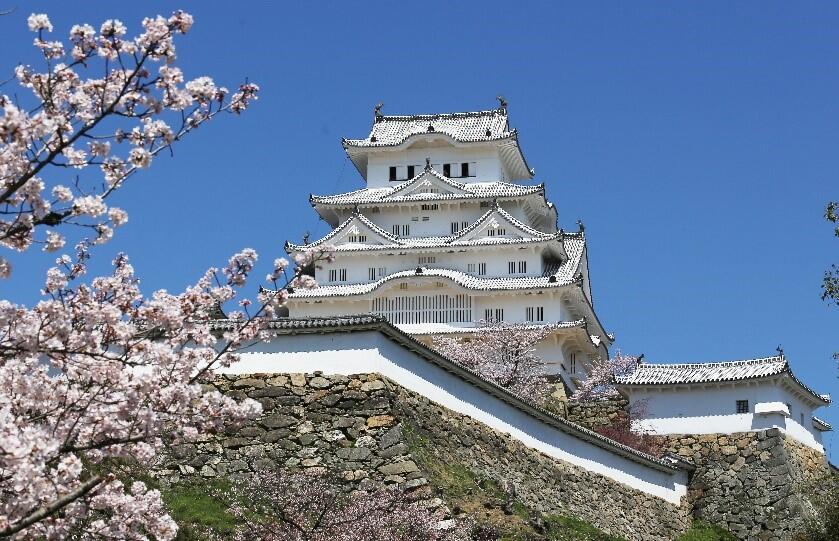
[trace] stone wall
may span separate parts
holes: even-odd
[[[337,474],[351,486],[370,479],[386,483],[406,483],[408,488],[426,484],[409,454],[396,418],[393,414],[392,391],[388,382],[375,375],[361,375],[352,377],[316,374],[263,375],[220,377],[215,384],[219,389],[236,398],[250,397],[262,403],[263,414],[259,419],[229,433],[192,444],[177,446],[156,473],[169,481],[177,481],[185,476],[198,475],[209,478],[227,475],[232,476],[278,466],[294,471],[306,470],[327,471]]]
[[[599,426],[611,425],[617,418],[620,414],[625,413],[629,402],[623,397],[613,399],[585,402],[568,401],[566,407],[566,412],[565,416],[569,420],[592,430],[596,430]]]
[[[652,540],[673,539],[688,526],[689,508],[674,505],[598,475],[539,453],[507,435],[496,432],[470,418],[453,412],[403,388],[397,388],[396,412],[403,422],[431,442],[430,450],[438,461],[462,465],[478,474],[515,487],[516,497],[527,506],[547,514],[557,513],[580,518],[593,524],[605,532],[632,540]]]
[[[667,437],[669,450],[694,464],[696,468],[689,487],[688,500],[693,507],[695,517],[726,528],[741,539],[778,541],[789,539],[802,528],[806,507],[802,494],[812,480],[827,472],[827,462],[824,455],[786,436],[778,428],[763,431],[723,435],[675,435]]]
[[[437,460],[466,467],[479,476],[496,480],[500,486],[514,487],[517,499],[534,510],[580,517],[606,532],[633,540],[671,539],[688,526],[688,510],[578,467],[547,456],[464,415],[458,414],[375,374],[348,376],[312,374],[228,376],[218,379],[217,387],[235,397],[251,397],[263,403],[264,416],[230,433],[176,448],[155,473],[166,480],[177,481],[192,476],[235,476],[277,466],[293,470],[311,469],[336,473],[352,488],[375,482],[400,485],[411,491],[429,484],[419,461],[412,453],[408,431],[423,435]]]

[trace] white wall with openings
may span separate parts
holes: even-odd
[[[656,434],[705,434],[720,433],[724,434],[753,431],[776,427],[802,443],[823,452],[822,433],[812,427],[813,408],[773,379],[747,382],[743,381],[727,384],[691,385],[651,387],[625,387],[632,405],[644,401],[646,413],[640,424]]]

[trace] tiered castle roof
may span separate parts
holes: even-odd
[[[526,313],[512,293],[533,294],[533,305],[552,308],[557,322],[539,317],[534,325],[550,325],[591,351],[592,346],[603,354],[614,338],[604,330],[592,307],[585,239],[582,226],[578,232],[566,232],[558,228],[557,208],[546,198],[545,184],[523,185],[514,182],[531,179],[534,174],[524,159],[516,130],[510,128],[505,101],[498,109],[474,112],[424,115],[384,116],[378,106],[369,135],[363,139],[342,139],[343,147],[367,183],[366,188],[332,195],[310,195],[310,203],[333,230],[318,240],[303,244],[285,243],[289,254],[328,244],[335,248],[336,262],[323,272],[319,287],[291,292],[289,302],[309,306],[312,313],[363,307],[369,299],[375,309],[377,300],[427,295],[450,296],[443,306],[455,296],[476,299],[466,310],[473,311],[471,320],[404,317],[399,326],[412,334],[473,332],[486,306],[477,304],[492,299],[518,322]],[[516,259],[518,272],[500,272],[500,260],[506,271],[510,259]],[[529,258],[528,272],[520,270],[523,258]],[[549,291],[561,291],[561,295],[536,296]],[[444,163],[442,168],[432,164],[432,158]],[[452,177],[453,164],[462,175]],[[409,228],[403,223],[418,222]],[[417,166],[424,158],[426,167]],[[414,306],[405,302],[398,306]]]
[[[379,106],[377,106],[373,125],[367,139],[343,139],[342,143],[348,155],[361,174],[366,178],[367,174],[368,152],[377,149],[396,148],[409,144],[413,138],[429,134],[442,135],[448,138],[454,143],[484,143],[488,142],[505,143],[500,145],[500,155],[507,164],[515,179],[531,179],[535,172],[529,167],[519,146],[517,131],[510,129],[505,101],[501,100],[501,107],[492,110],[458,113],[408,115],[396,116],[381,115]]]
[[[379,227],[365,216],[356,208],[351,216],[332,231],[320,239],[305,245],[286,243],[287,252],[300,251],[312,247],[333,243],[337,251],[352,251],[410,249],[436,249],[452,247],[475,247],[485,245],[505,245],[557,241],[562,253],[565,254],[565,243],[575,240],[583,240],[583,233],[566,233],[561,230],[554,233],[544,233],[533,228],[518,220],[496,204],[469,226],[455,234],[446,236],[414,237],[401,237],[392,234]],[[497,227],[508,226],[516,235],[482,237],[472,234],[477,230],[490,225]],[[338,242],[343,236],[361,231],[370,232],[377,242]]]

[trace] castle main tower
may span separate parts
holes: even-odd
[[[384,316],[397,327],[425,342],[438,333],[470,334],[485,320],[556,326],[556,330],[537,347],[553,376],[561,378],[571,390],[585,376],[586,361],[596,356],[607,357],[612,340],[595,314],[589,278],[584,231],[566,232],[558,228],[557,208],[546,198],[545,184],[525,184],[535,176],[522,153],[516,130],[510,128],[506,103],[502,100],[499,109],[474,112],[385,117],[377,105],[371,131],[365,139],[343,139],[343,147],[367,185],[360,190],[335,195],[309,196],[312,207],[334,229],[322,238],[305,245],[285,244],[288,254],[324,243],[335,246],[335,261],[315,270],[318,287],[291,293],[288,304],[290,317],[375,313]]]

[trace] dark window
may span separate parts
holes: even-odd
[[[389,180],[392,181],[396,181],[397,179],[397,168],[396,166],[393,166],[389,167]]]
[[[469,164],[467,163],[461,163],[461,177],[468,177],[469,175]]]
[[[748,400],[737,400],[736,403],[736,409],[737,413],[748,413],[749,411],[749,404]]]
[[[443,175],[447,177],[451,177],[451,165],[450,163],[446,163],[444,164],[443,165]]]
[[[415,175],[415,167],[414,165],[411,165],[407,166],[407,176],[409,179],[414,177]]]

